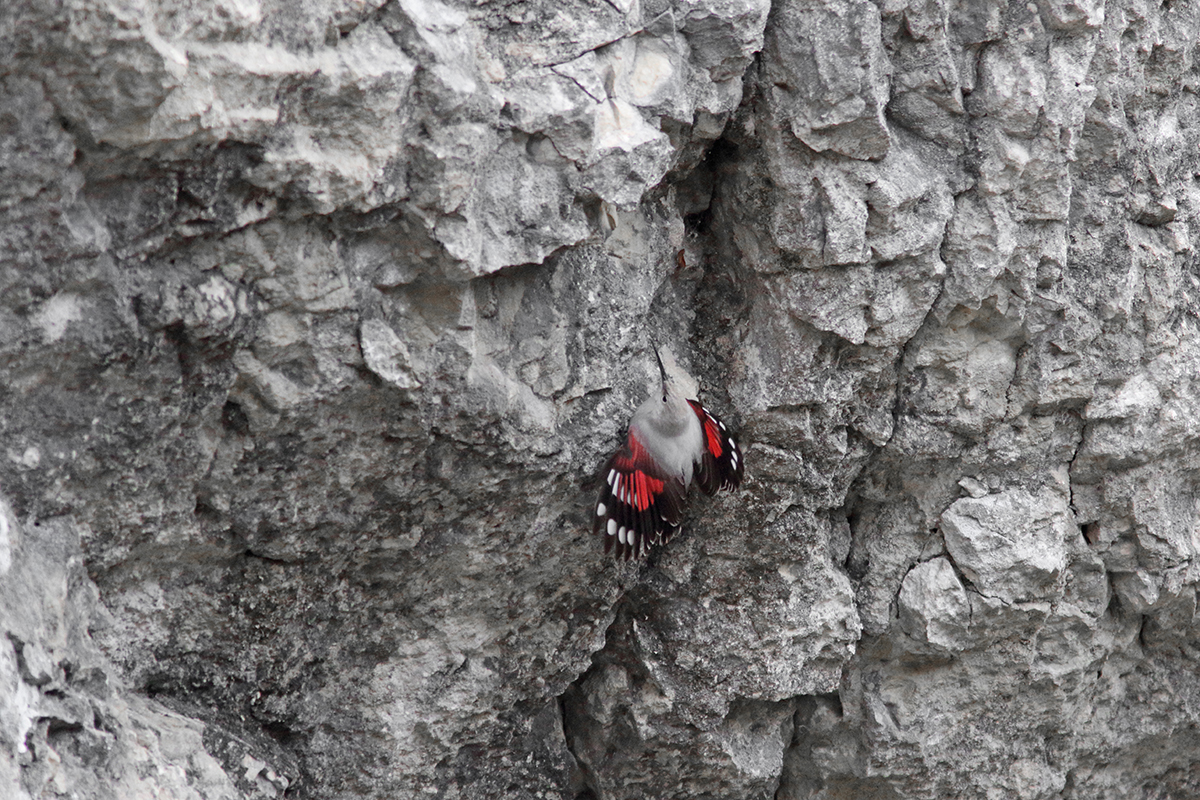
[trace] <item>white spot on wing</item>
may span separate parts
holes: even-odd
[[[615,519],[609,519],[606,527],[606,531],[609,536],[614,535],[617,531],[617,523]]]
[[[607,511],[607,506],[603,503],[599,503],[596,509],[596,515],[600,517],[606,516]]]
[[[626,544],[626,528],[622,525],[618,530],[618,538],[621,544]]]

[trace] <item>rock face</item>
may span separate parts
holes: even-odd
[[[966,3],[845,0],[440,3],[436,0],[11,0],[0,5],[0,631],[0,794],[6,798],[614,798],[1187,798],[1200,795],[1200,388],[1199,117],[1193,66],[1200,12],[1188,2]],[[670,350],[742,441],[748,476],[740,492],[694,502],[683,534],[642,564],[611,563],[589,532],[594,473],[654,379],[653,341]]]

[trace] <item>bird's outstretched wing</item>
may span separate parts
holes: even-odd
[[[700,420],[703,436],[704,452],[697,464],[695,476],[697,483],[706,494],[713,495],[718,489],[734,489],[739,486],[744,475],[744,464],[740,448],[719,419],[695,400],[687,401]]]
[[[594,532],[605,535],[605,553],[615,550],[616,558],[640,558],[650,545],[666,542],[678,529],[687,489],[679,478],[668,476],[659,468],[631,430],[625,442],[605,464],[602,476],[603,482],[594,512]]]

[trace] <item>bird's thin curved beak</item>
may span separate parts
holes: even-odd
[[[662,379],[663,383],[666,384],[668,377],[666,370],[656,346],[652,345],[652,349],[654,350]]]

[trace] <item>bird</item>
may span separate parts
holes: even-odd
[[[602,467],[603,481],[594,511],[593,533],[604,535],[605,553],[614,552],[617,559],[641,558],[653,544],[664,544],[678,531],[690,485],[694,482],[710,497],[721,489],[736,489],[744,477],[744,460],[739,446],[723,422],[696,399],[688,399],[676,380],[669,375],[656,346],[654,350],[661,376],[661,391],[655,391],[632,415],[624,441]]]

